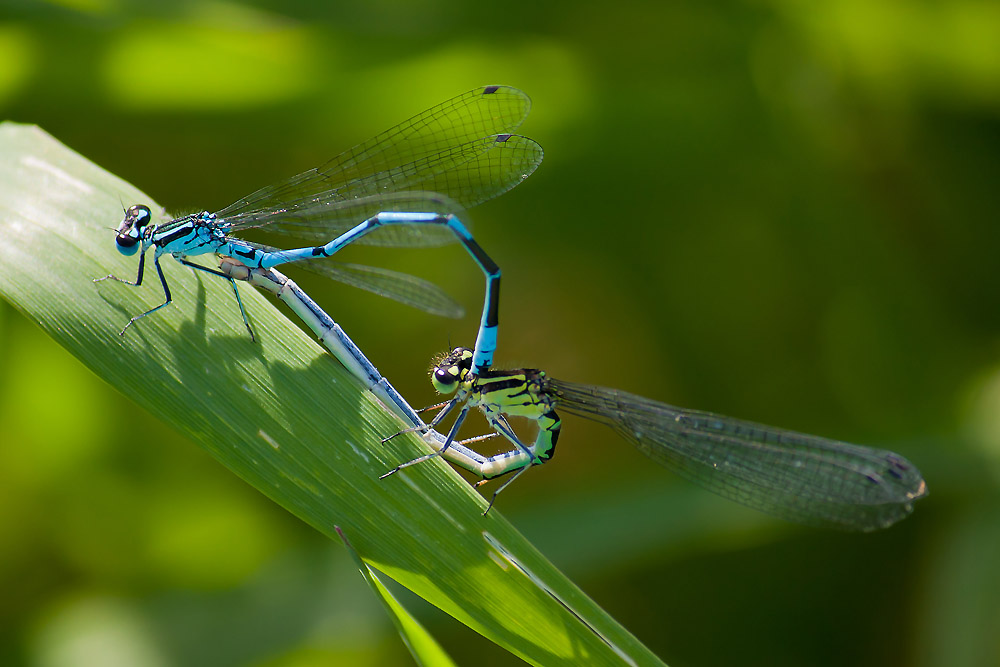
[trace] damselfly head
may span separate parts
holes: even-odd
[[[472,367],[473,351],[467,348],[458,347],[454,349],[442,358],[437,360],[431,371],[431,377],[432,383],[438,393],[447,394],[455,392],[461,382],[465,379]]]
[[[134,205],[125,210],[125,216],[122,222],[116,230],[116,242],[119,252],[125,255],[133,255],[139,249],[139,242],[143,236],[143,228],[151,221],[151,211],[146,205]]]

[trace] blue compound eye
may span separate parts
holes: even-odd
[[[133,205],[126,211],[125,222],[129,223],[136,229],[140,229],[147,224],[151,219],[151,211],[146,205]]]
[[[151,212],[149,208],[143,205],[134,205],[125,210],[125,216],[117,231],[116,242],[119,252],[127,256],[135,254],[139,247],[139,242],[143,236],[142,229],[151,219]]]
[[[134,255],[138,249],[138,238],[131,236],[119,234],[116,238],[117,247],[120,253],[127,256]]]

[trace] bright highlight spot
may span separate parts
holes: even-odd
[[[210,21],[179,24],[152,22],[135,24],[120,34],[116,43],[109,46],[103,72],[105,83],[112,99],[125,108],[152,110],[221,110],[252,105],[265,105],[295,98],[310,89],[310,83],[318,74],[314,69],[323,59],[314,52],[312,36],[304,27],[273,22],[225,22],[215,17]]]
[[[35,48],[28,31],[17,25],[0,25],[0,87],[0,104],[13,97],[29,78],[37,59]]]

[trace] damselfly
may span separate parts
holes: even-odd
[[[224,256],[220,261],[220,272],[228,278],[247,282],[273,294],[288,306],[315,335],[320,343],[369,391],[414,431],[420,432],[423,438],[432,448],[439,449],[448,446],[449,451],[468,460],[484,464],[487,458],[465,446],[470,443],[494,437],[496,433],[470,438],[459,442],[446,442],[446,436],[427,426],[418,414],[371,362],[337,323],[324,311],[294,282],[275,269],[251,268]]]
[[[117,249],[126,256],[141,253],[135,282],[109,275],[95,280],[111,279],[138,287],[143,280],[145,252],[154,247],[153,261],[164,292],[165,302],[130,319],[121,335],[135,322],[171,303],[171,294],[158,259],[168,253],[184,265],[229,279],[248,330],[254,336],[233,280],[217,270],[191,262],[190,257],[211,253],[234,259],[251,268],[267,268],[308,259],[328,257],[354,241],[387,246],[434,246],[458,239],[485,273],[487,290],[476,346],[476,368],[489,367],[495,347],[500,270],[482,251],[458,216],[462,210],[502,194],[524,180],[541,162],[543,151],[531,138],[510,134],[524,121],[531,104],[524,92],[506,86],[483,86],[438,105],[311,170],[259,190],[215,213],[206,211],[155,224],[149,207],[139,204],[129,207],[116,233]],[[433,312],[454,312],[457,305],[430,283],[399,273],[359,266],[316,262],[310,268],[331,277]],[[269,232],[323,244],[284,251],[233,237],[233,233],[264,227]]]
[[[784,519],[810,525],[865,531],[888,527],[911,513],[914,501],[927,494],[927,486],[918,469],[899,454],[775,428],[714,414],[679,408],[619,390],[561,381],[535,369],[505,370],[488,369],[477,375],[471,373],[473,354],[468,348],[456,348],[432,368],[432,383],[441,394],[456,393],[428,425],[433,429],[458,403],[463,406],[441,450],[401,465],[386,475],[439,454],[486,480],[517,472],[492,495],[491,507],[498,493],[531,466],[544,463],[552,457],[562,426],[557,409],[606,424],[653,460],[709,490],[730,499]],[[450,444],[471,406],[481,408],[491,426],[515,445],[515,450],[490,457],[469,458],[462,452],[452,452]],[[539,425],[535,443],[524,445],[508,423],[507,416],[526,417]]]

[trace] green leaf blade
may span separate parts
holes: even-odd
[[[545,560],[495,509],[483,518],[484,500],[442,461],[433,461],[380,481],[378,474],[426,450],[416,436],[396,437],[388,447],[378,441],[401,425],[335,361],[259,293],[242,286],[241,293],[260,343],[250,342],[227,284],[163,258],[163,266],[175,303],[138,322],[121,338],[118,333],[129,317],[162,303],[162,291],[150,262],[143,285],[137,288],[110,281],[93,284],[92,279],[110,273],[133,280],[137,261],[115,252],[111,229],[121,217],[121,205],[151,200],[123,181],[101,170],[36,128],[3,123],[0,130],[0,294],[124,396],[120,415],[126,421],[133,410],[145,409],[199,444],[230,470],[313,527],[333,538],[335,525],[341,525],[364,560],[451,615],[534,665],[663,664]]]

